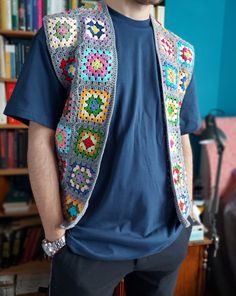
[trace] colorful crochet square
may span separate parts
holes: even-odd
[[[83,209],[85,205],[83,202],[76,199],[70,195],[67,195],[63,203],[63,213],[67,221],[71,222],[76,219],[79,214],[80,214]]]
[[[88,3],[88,1],[84,3],[80,3],[79,6],[79,10],[82,11],[86,11],[84,12],[88,11],[93,12],[99,11],[99,13],[102,9],[102,7],[101,3],[100,3],[96,1],[89,1]]]
[[[74,163],[70,166],[69,171],[69,175],[68,180],[67,182],[69,187],[74,191],[79,194],[86,194],[91,186],[94,175],[94,172],[89,168],[77,163]]]
[[[173,60],[175,57],[175,47],[174,42],[170,39],[162,35],[159,36],[160,40],[161,47],[160,49],[163,54],[169,58]]]
[[[180,111],[181,103],[178,99],[178,98],[173,96],[167,95],[166,97],[166,101],[165,105],[166,109],[167,119],[169,123],[177,125],[179,121],[179,115]]]
[[[171,65],[167,63],[165,63],[164,66],[164,70],[165,84],[169,87],[173,89],[177,89],[178,85],[178,72],[176,68]]]
[[[87,17],[85,20],[85,31],[84,36],[85,34],[85,39],[89,39],[97,41],[104,41],[108,39],[107,30],[107,24],[105,24],[105,21],[98,19],[94,19],[90,17]]]
[[[107,116],[110,98],[110,94],[106,91],[90,89],[86,89],[84,90],[83,90],[80,96],[81,96],[80,106],[78,115],[81,120],[86,121],[90,121],[95,122],[101,124],[106,120]]]
[[[188,67],[192,67],[193,65],[193,57],[194,59],[193,55],[194,55],[192,50],[187,46],[183,43],[182,42],[178,42],[178,59],[179,63]]]
[[[182,70],[180,70],[179,79],[178,91],[183,97],[185,94],[186,90],[189,83],[189,75],[186,71]]]
[[[81,70],[82,74],[81,75],[83,80],[87,81],[108,82],[111,77],[112,63],[112,55],[110,51],[91,48],[87,48],[83,53],[82,58],[82,65]]]
[[[77,24],[76,20],[70,17],[64,17],[60,16],[62,17],[49,18],[48,23],[49,42],[51,47],[53,48],[64,47],[69,47],[74,46],[77,40]]]
[[[95,160],[98,155],[101,148],[104,137],[104,133],[103,132],[92,129],[86,128],[80,127],[82,128],[79,128],[77,137],[74,149],[76,154],[79,155],[79,154],[83,156]]]
[[[182,168],[180,164],[176,164],[175,166],[174,164],[172,171],[174,184],[176,185],[180,185],[182,180]]]
[[[57,150],[61,153],[68,153],[69,151],[71,136],[71,129],[68,127],[61,124],[59,124],[56,130],[55,139]]]
[[[178,200],[178,204],[179,208],[182,213],[182,214],[186,215],[189,207],[188,205],[188,201],[186,196],[184,195],[182,195]]]
[[[62,71],[62,73],[65,78],[65,80],[71,82],[73,80],[75,73],[76,69],[75,65],[76,61],[75,57],[69,57],[67,60],[63,59],[62,59],[60,64],[60,68]]]

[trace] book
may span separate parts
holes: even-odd
[[[190,241],[194,241],[203,240],[204,238],[204,225],[200,222],[194,219],[193,222],[192,229],[190,237]]]
[[[17,275],[16,286],[16,295],[21,295],[30,293],[34,293],[38,291],[40,287],[48,287],[49,283],[50,273],[48,272],[44,272],[42,273],[20,274]]]
[[[26,30],[29,31],[33,31],[33,0],[26,0],[25,9],[26,7],[26,13],[25,11],[26,17]]]
[[[3,296],[15,296],[16,294],[16,275],[12,274],[14,275],[0,275],[0,295]]]
[[[1,25],[1,29],[12,29],[7,26],[9,25],[8,18],[7,8],[8,4],[8,0],[1,0],[0,3],[0,17]]]
[[[9,213],[16,212],[25,211],[29,210],[32,201],[32,197],[30,194],[23,191],[22,191],[11,189],[6,195],[5,199],[3,203],[3,208],[5,213]]]
[[[0,131],[0,168],[4,169],[7,168],[7,141],[8,143],[7,138],[7,130],[3,130],[5,129],[1,130]]]
[[[12,12],[11,7],[12,9],[11,0],[7,0],[6,7],[7,11],[6,9],[6,15],[7,27],[8,29],[12,29]]]
[[[12,0],[11,3],[12,19],[12,30],[18,30],[19,28],[19,22],[18,7],[18,0]]]
[[[25,32],[26,28],[26,5],[25,0],[19,0],[19,13],[18,11],[19,15],[19,30],[24,30]]]
[[[4,82],[0,82],[0,124],[6,124],[7,122],[7,116],[3,114],[3,112],[6,106],[6,91]]]
[[[0,37],[0,77],[4,77],[6,76],[5,61],[5,39],[1,34]]]

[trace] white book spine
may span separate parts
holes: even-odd
[[[51,0],[51,13],[54,14],[52,13],[57,13],[61,12],[65,10],[65,1],[63,0]]]
[[[5,59],[5,46],[4,37],[0,35],[0,77],[5,77],[6,75]]]
[[[6,106],[6,95],[5,84],[4,82],[0,82],[0,124],[6,124],[7,122],[7,116],[3,114],[3,112]]]
[[[11,4],[11,0],[7,0],[7,12],[6,10],[7,16],[7,29],[11,30],[12,28],[12,17]]]

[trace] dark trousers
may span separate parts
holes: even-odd
[[[91,259],[72,253],[67,246],[63,247],[52,259],[49,293],[50,296],[112,296],[114,289],[123,277],[127,296],[172,296],[175,288],[179,268],[187,253],[188,242],[191,232],[192,226],[183,229],[176,240],[169,246],[162,251],[156,254],[132,260],[110,261],[103,261]]]

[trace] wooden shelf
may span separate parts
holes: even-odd
[[[6,37],[14,37],[27,38],[31,38],[37,33],[35,32],[28,31],[14,30],[8,30],[0,29],[0,35],[4,35]]]
[[[6,176],[21,175],[27,175],[28,173],[28,169],[26,168],[15,168],[13,169],[0,169],[0,176]]]
[[[28,209],[30,210],[18,212],[12,213],[5,213],[2,211],[0,211],[0,218],[19,218],[33,216],[40,214],[38,212],[38,210],[35,204],[31,204],[33,205]]]
[[[46,260],[39,260],[31,261],[27,263],[9,267],[9,268],[0,269],[0,275],[4,275],[21,274],[37,274],[50,272],[50,263],[51,263],[50,259],[48,260],[44,259]]]
[[[1,77],[0,78],[0,82],[12,82],[16,83],[17,81],[17,79],[12,79]]]
[[[21,124],[0,124],[0,129],[27,129],[28,127],[27,125]]]

